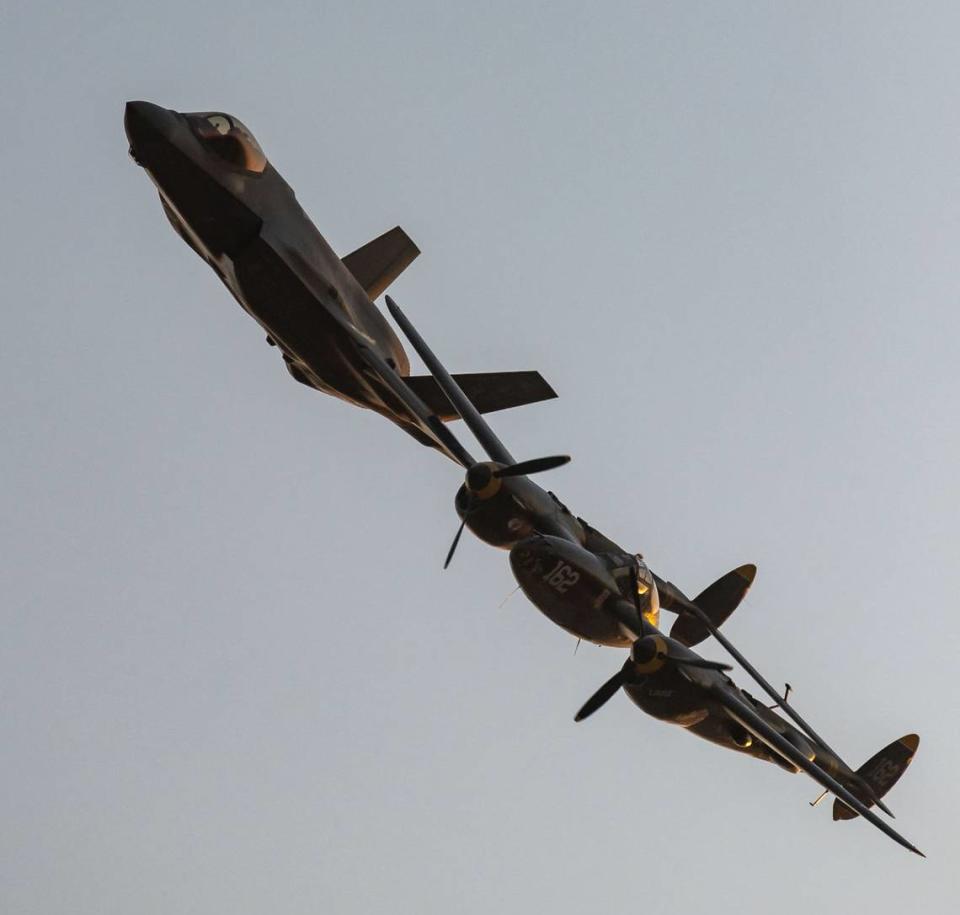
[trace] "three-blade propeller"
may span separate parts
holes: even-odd
[[[588,699],[575,716],[575,721],[579,722],[590,716],[607,702],[624,686],[642,684],[650,674],[655,673],[668,664],[684,667],[691,667],[719,671],[728,671],[732,669],[730,665],[697,657],[682,656],[671,654],[668,641],[659,635],[646,635],[634,642],[630,651],[630,656],[619,671],[607,681]]]
[[[528,476],[557,468],[568,463],[572,459],[567,455],[557,455],[532,459],[498,468],[493,467],[488,463],[475,463],[467,469],[465,488],[468,500],[464,509],[462,519],[445,560],[443,568],[448,568],[457,548],[467,520],[470,514],[483,500],[483,493],[496,481],[513,477]]]

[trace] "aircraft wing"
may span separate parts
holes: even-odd
[[[274,316],[280,324],[275,328],[280,339],[284,339],[286,329],[301,335],[310,318],[319,319],[318,306],[322,313],[323,322],[313,325],[317,334],[327,333],[326,320],[332,322],[349,341],[355,351],[352,355],[360,362],[363,372],[372,377],[398,401],[400,419],[405,418],[444,453],[463,466],[472,464],[469,454],[422,399],[406,385],[398,374],[378,351],[376,341],[356,326],[323,289],[311,287],[303,278],[310,275],[311,268],[295,250],[278,253],[278,245],[260,235],[249,247],[245,256],[234,261],[234,269],[242,286],[255,294],[272,300],[281,299],[285,305]]]
[[[385,299],[388,309],[413,347],[436,380],[441,389],[469,429],[477,439],[491,460],[508,465],[516,464],[515,460],[484,419],[473,403],[453,378],[390,296]]]
[[[373,373],[386,385],[430,437],[434,439],[443,451],[455,461],[465,468],[472,466],[475,461],[445,424],[433,413],[376,350],[375,345],[354,328],[344,322],[349,329],[359,336],[355,338],[361,355],[365,360]]]
[[[374,375],[393,393],[424,432],[437,443],[438,447],[452,459],[466,469],[474,463],[474,459],[439,417],[431,411],[417,394],[406,384],[404,380],[386,361],[377,350],[373,340],[331,311],[354,340],[360,355],[367,364],[368,374]]]
[[[375,341],[352,324],[347,317],[334,308],[325,306],[326,312],[353,341],[370,374],[374,375],[394,394],[425,433],[431,437],[446,454],[463,467],[470,467],[475,461],[452,432],[429,408],[377,351]]]
[[[802,769],[824,788],[829,791],[903,847],[923,857],[923,853],[901,836],[835,779],[809,759],[769,724],[729,686],[713,677],[697,677],[698,671],[690,671],[687,675],[693,674],[692,679],[707,690],[720,705],[746,730],[772,750]]]

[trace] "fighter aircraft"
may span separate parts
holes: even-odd
[[[298,204],[293,191],[266,158],[253,134],[237,117],[219,112],[180,113],[143,101],[131,101],[126,104],[125,125],[131,155],[157,185],[164,213],[183,240],[210,265],[237,300],[265,329],[268,343],[279,348],[290,374],[299,382],[387,416],[420,441],[448,453],[449,439],[437,424],[457,417],[431,375],[411,377],[408,359],[398,338],[373,302],[420,252],[399,226],[342,258],[337,256]],[[457,380],[483,413],[548,399],[557,396],[537,371],[461,374]],[[395,395],[400,376],[431,419],[428,427]]]
[[[828,793],[835,794],[834,820],[863,817],[912,853],[924,855],[870,809],[875,805],[892,817],[881,799],[904,772],[917,750],[919,738],[911,733],[887,746],[856,771],[846,764],[718,629],[741,601],[754,578],[756,567],[747,564],[722,577],[693,600],[652,572],[640,556],[627,552],[569,511],[556,497],[529,480],[528,476],[567,464],[569,456],[555,456],[517,462],[393,300],[387,295],[387,308],[491,460],[477,463],[461,445],[457,456],[466,470],[466,479],[456,495],[455,506],[461,522],[444,567],[448,566],[465,526],[488,544],[509,549],[512,569],[523,591],[546,616],[577,637],[606,645],[631,647],[624,666],[593,695],[575,717],[579,722],[595,711],[622,688],[638,706],[653,717],[676,724],[713,743],[775,763],[790,772],[805,771],[825,790],[814,805]],[[799,727],[793,726],[738,687],[727,674],[731,666],[703,658],[691,647],[712,634]],[[661,605],[679,614],[669,637],[662,634],[657,627]]]

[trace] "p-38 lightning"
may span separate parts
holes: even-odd
[[[639,555],[624,550],[567,509],[556,496],[533,483],[529,476],[567,464],[569,456],[554,456],[517,462],[393,300],[386,296],[388,310],[490,459],[478,462],[461,446],[454,448],[467,476],[454,499],[461,522],[444,566],[450,562],[465,526],[488,544],[509,550],[512,570],[523,592],[548,618],[577,637],[603,645],[629,647],[629,657],[618,672],[589,699],[575,717],[578,722],[593,713],[621,689],[646,713],[726,748],[774,763],[791,772],[806,771],[824,790],[814,805],[830,792],[835,795],[833,819],[863,817],[912,853],[923,854],[870,808],[876,806],[892,817],[882,798],[908,767],[920,743],[915,733],[893,741],[855,771],[820,737],[718,629],[746,595],[757,569],[747,564],[725,575],[691,601],[677,586],[654,574]],[[703,658],[692,648],[712,634],[776,703],[770,709],[739,688],[729,676],[730,665]],[[660,608],[679,614],[668,636],[658,629]],[[778,706],[797,726],[772,711]]]
[[[219,112],[180,113],[143,101],[127,102],[124,121],[132,158],[146,170],[157,187],[164,212],[177,233],[214,270],[236,299],[265,329],[268,343],[279,347],[290,374],[299,382],[387,416],[418,440],[448,453],[449,440],[440,423],[457,417],[431,376],[409,377],[409,361],[396,335],[373,302],[420,252],[402,229],[394,228],[343,258],[337,256],[298,204],[293,191],[267,159],[254,136],[237,117]],[[461,374],[457,380],[483,412],[536,402],[557,396],[537,371]],[[412,390],[431,418],[429,427],[410,412],[396,393],[399,383]]]

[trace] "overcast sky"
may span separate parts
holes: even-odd
[[[0,641],[0,910],[14,914],[593,912],[951,912],[956,904],[958,783],[958,300],[960,296],[960,11],[954,3],[247,3],[13,3],[0,28],[3,326],[0,334],[2,630]],[[344,254],[399,222],[424,251],[391,291],[453,372],[540,368],[560,400],[494,417],[497,432],[519,458],[569,451],[575,461],[543,479],[574,510],[692,594],[741,562],[758,563],[758,581],[726,631],[772,681],[793,683],[798,708],[855,766],[902,733],[921,733],[919,756],[889,798],[900,830],[930,856],[914,858],[862,821],[834,824],[809,780],[725,751],[645,716],[622,696],[583,725],[572,714],[623,661],[623,652],[575,644],[517,593],[504,554],[466,536],[449,572],[440,568],[454,530],[458,469],[382,419],[295,384],[257,326],[167,225],[148,177],[128,159],[121,114],[128,98],[241,116],[333,247]]]

